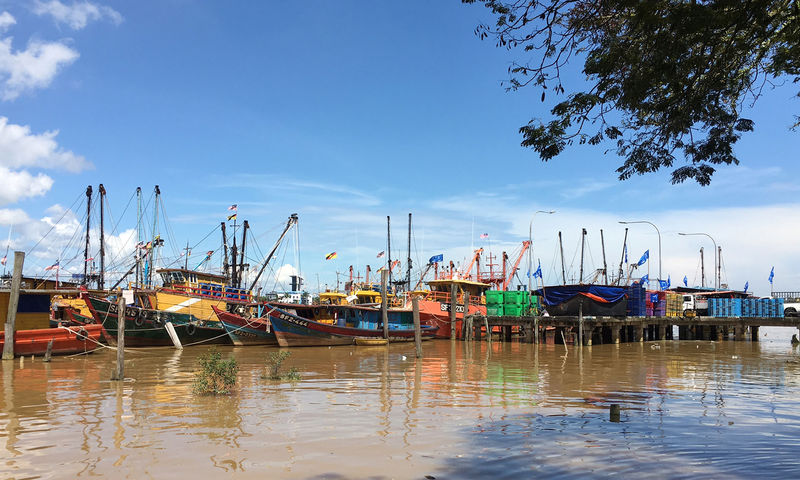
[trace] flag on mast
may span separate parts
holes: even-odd
[[[53,264],[45,268],[46,271],[51,270],[58,270],[60,261],[57,261]]]
[[[489,234],[487,233],[482,233],[480,236],[481,239],[485,239],[489,238]]]
[[[236,204],[232,204],[234,205],[230,205],[228,208],[229,211],[237,211],[238,209],[238,205]]]
[[[377,254],[376,258],[381,258],[385,255],[385,251],[382,251]]]
[[[333,252],[327,255],[326,254],[325,260],[331,260],[337,258],[337,252]]]
[[[768,279],[770,284],[774,283],[773,282],[774,274],[774,265],[772,268]]]
[[[232,220],[236,220],[237,216],[237,214],[235,213],[230,215],[227,218],[228,221]]]
[[[3,257],[0,260],[0,265],[1,263],[4,267],[5,266],[7,262],[7,255]]]

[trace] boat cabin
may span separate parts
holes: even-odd
[[[429,285],[431,292],[428,296],[441,301],[450,301],[450,292],[454,284],[459,292],[457,301],[463,302],[463,294],[466,293],[470,296],[470,303],[477,304],[481,304],[485,303],[484,295],[485,291],[492,287],[490,284],[462,279],[439,279],[426,282]]]
[[[160,269],[155,272],[161,275],[164,289],[175,290],[183,293],[236,300],[246,300],[249,292],[245,289],[226,286],[226,276],[191,270],[179,269]]]
[[[319,303],[325,305],[347,305],[346,295],[342,293],[338,292],[330,292],[320,292],[319,299]]]

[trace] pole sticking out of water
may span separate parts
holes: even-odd
[[[451,283],[450,300],[450,308],[449,312],[450,328],[450,338],[451,340],[456,338],[456,320],[457,298],[457,286],[454,282],[452,285]]]
[[[384,338],[388,339],[388,304],[387,285],[389,273],[385,267],[381,272],[381,315],[383,331]]]
[[[611,404],[609,407],[610,417],[610,421],[615,423],[619,423],[620,421],[620,405],[616,404]]]
[[[414,326],[414,332],[416,352],[416,358],[422,358],[421,331],[420,319],[419,304],[419,298],[416,296],[412,296],[412,311]]]
[[[43,362],[50,362],[51,360],[52,351],[53,343],[54,340],[51,338],[48,343],[46,351]]]
[[[124,297],[119,289],[118,294],[117,330],[117,361],[116,368],[111,380],[122,381],[124,380],[124,358],[125,336],[124,338],[126,320],[125,309],[126,306]]]
[[[583,302],[581,299],[579,302],[579,318],[578,343],[581,348],[584,344],[583,340],[584,334],[584,323],[582,307]]]
[[[13,360],[14,356],[14,341],[16,317],[19,299],[19,296],[25,252],[15,251],[11,288],[8,304],[7,318],[5,325],[5,338],[2,357],[3,360]]]

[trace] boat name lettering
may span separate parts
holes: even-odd
[[[450,304],[448,303],[441,303],[440,306],[440,311],[447,312],[451,311],[450,310]],[[457,303],[456,308],[456,312],[459,313],[463,313],[464,311],[464,306]]]
[[[308,327],[308,322],[304,320],[298,319],[289,315],[281,313],[280,315],[279,313],[279,318],[288,322],[299,325],[304,327]]]

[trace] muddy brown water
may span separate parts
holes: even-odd
[[[424,359],[415,360],[413,343],[382,347],[294,348],[285,366],[299,368],[303,378],[297,382],[277,382],[260,379],[270,347],[218,347],[224,356],[234,356],[240,364],[237,392],[229,397],[203,397],[192,394],[192,378],[205,347],[141,349],[127,353],[125,383],[110,382],[116,353],[109,350],[80,357],[3,362],[0,395],[0,478],[11,479],[114,477],[120,479],[247,478],[516,478],[577,478],[614,476],[672,478],[798,478],[800,474],[800,353],[784,339],[758,342],[651,342],[576,348],[571,347],[493,342],[464,343],[441,340],[424,342]],[[609,404],[621,404],[621,422],[609,421]]]

